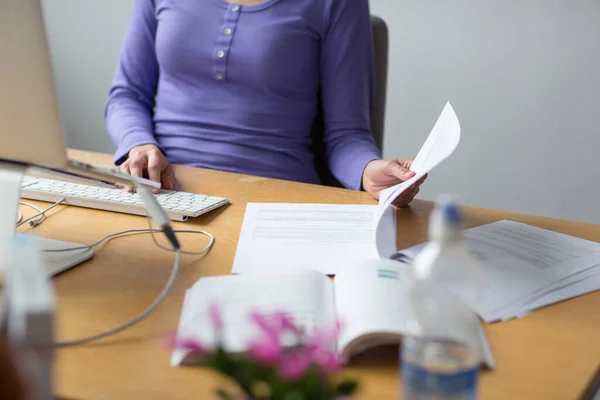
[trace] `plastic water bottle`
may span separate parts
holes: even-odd
[[[449,200],[438,204],[431,216],[429,230],[430,241],[415,258],[412,266],[413,278],[409,292],[409,303],[408,333],[404,338],[401,353],[401,368],[403,379],[403,399],[408,400],[471,400],[477,397],[478,372],[481,358],[479,344],[477,316],[472,307],[478,299],[481,269],[461,243],[462,219],[458,206]]]

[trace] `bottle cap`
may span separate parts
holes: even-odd
[[[462,221],[463,219],[461,211],[457,203],[448,197],[441,197],[433,211],[430,219],[429,230],[430,238],[434,240],[442,240],[455,239],[459,238],[462,228]]]

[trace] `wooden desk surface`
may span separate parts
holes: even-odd
[[[212,391],[220,381],[218,376],[200,367],[174,368],[169,367],[170,352],[161,344],[163,335],[176,329],[185,290],[202,276],[230,273],[246,202],[304,202],[370,204],[375,202],[365,193],[184,167],[175,169],[184,190],[226,197],[233,203],[228,207],[175,226],[206,229],[216,236],[215,246],[206,257],[185,256],[182,271],[171,294],[149,318],[125,332],[92,344],[57,350],[56,377],[56,393],[69,399],[127,400],[136,399],[212,399]],[[576,399],[591,378],[600,362],[600,291],[533,312],[523,319],[485,326],[497,364],[497,371],[482,373],[480,399],[562,399]],[[174,255],[155,248],[148,236],[142,235],[114,240],[97,250],[94,259],[55,278],[58,301],[58,336],[63,339],[92,334],[119,324],[141,311],[151,302],[163,287],[171,270]],[[63,206],[54,209],[43,224],[29,231],[41,236],[82,243],[91,243],[106,234],[125,229],[146,227],[147,221],[141,217]],[[352,363],[344,372],[360,379],[361,387],[357,399],[398,399],[400,388],[396,348],[386,348],[372,353]],[[503,219],[510,219],[595,241],[600,241],[600,226],[475,208],[466,208],[467,224],[471,227]],[[426,240],[427,221],[431,206],[430,202],[416,200],[410,207],[400,211],[398,217],[398,247],[404,248]],[[98,163],[110,163],[110,156],[72,151],[72,158]],[[198,237],[185,237],[181,238],[185,249],[204,247]]]

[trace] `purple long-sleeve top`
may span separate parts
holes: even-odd
[[[156,144],[172,163],[313,183],[319,183],[311,147],[311,128],[317,111],[319,95],[325,127],[324,138],[327,161],[334,176],[346,187],[356,189],[361,187],[363,169],[371,161],[381,156],[369,129],[374,95],[374,68],[373,43],[368,0],[266,0],[256,5],[237,5],[218,0],[135,0],[133,9],[105,112],[107,128],[116,147],[115,164],[120,165],[133,147],[145,144]]]

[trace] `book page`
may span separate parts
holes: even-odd
[[[401,342],[402,338],[408,331],[408,322],[410,302],[409,293],[411,282],[411,267],[398,261],[374,259],[363,261],[350,268],[341,271],[336,277],[334,283],[334,292],[337,315],[342,324],[342,329],[338,345],[338,351],[346,358],[350,358],[358,353],[373,347],[389,344],[396,344]],[[483,327],[478,323],[478,339],[483,363],[490,369],[495,369],[495,361]]]
[[[245,352],[250,341],[257,338],[260,331],[249,317],[251,312],[256,311],[267,313],[276,312],[286,312],[293,318],[294,322],[306,332],[311,333],[317,327],[333,327],[336,319],[333,294],[333,284],[327,276],[313,270],[303,270],[290,272],[267,274],[235,275],[201,278],[186,294],[177,335],[184,338],[191,337],[199,339],[202,343],[214,345],[217,340],[208,311],[210,303],[218,304],[221,311],[224,328],[222,335],[222,342],[227,351],[235,352]],[[174,351],[172,357],[172,365],[178,365],[184,361],[186,354],[181,351]],[[290,336],[288,345],[294,345],[294,338]]]
[[[373,257],[377,255],[374,240],[374,219],[377,205],[302,204],[266,203],[248,203],[246,210],[232,269],[232,273],[242,273],[272,270],[279,271],[301,269],[313,269],[325,274],[333,275],[357,258]],[[385,228],[386,233],[382,241],[387,243],[388,248],[395,243],[395,213],[388,213],[382,224]]]
[[[371,259],[358,262],[353,266],[340,271],[334,281],[335,302],[338,317],[343,327],[338,346],[340,353],[349,356],[368,347],[388,343],[398,343],[406,328],[406,318],[408,314],[408,303],[407,295],[410,273],[409,266],[390,260]]]

